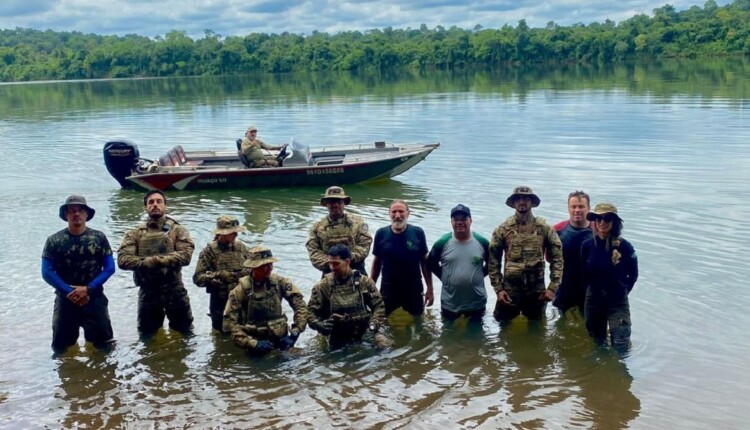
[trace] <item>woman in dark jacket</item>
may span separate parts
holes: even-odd
[[[627,349],[630,343],[631,323],[628,296],[638,277],[638,265],[636,253],[631,243],[621,237],[623,221],[618,215],[616,206],[610,203],[600,203],[586,216],[588,220],[596,223],[596,235],[582,244],[581,254],[587,285],[585,308],[585,321],[588,333],[598,344],[606,344],[608,325],[612,344],[616,349]]]

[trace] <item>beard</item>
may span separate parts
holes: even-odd
[[[397,231],[401,231],[405,229],[407,225],[407,221],[405,220],[400,220],[396,221],[392,221],[391,224],[392,229]]]

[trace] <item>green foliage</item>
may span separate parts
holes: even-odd
[[[183,31],[173,30],[162,37],[149,38],[136,35],[114,36],[26,29],[0,30],[0,81],[19,81],[208,75],[235,75],[263,72],[331,71],[342,70],[384,71],[395,69],[436,69],[455,70],[476,67],[515,67],[537,63],[614,63],[628,60],[666,57],[683,58],[743,55],[750,55],[750,0],[736,0],[722,8],[713,0],[707,0],[703,7],[695,6],[679,12],[671,4],[653,10],[653,16],[639,14],[618,24],[612,21],[563,27],[551,21],[543,28],[530,28],[524,19],[514,27],[506,25],[496,30],[475,25],[471,30],[438,26],[432,30],[423,24],[419,29],[375,29],[364,32],[344,32],[332,35],[315,31],[310,35],[253,33],[243,37],[231,36],[225,38],[211,30],[205,30],[204,37],[194,40]]]

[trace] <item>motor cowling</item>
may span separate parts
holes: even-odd
[[[112,177],[118,181],[123,188],[129,188],[132,186],[124,179],[132,175],[134,169],[138,166],[140,154],[136,144],[128,141],[110,141],[105,144],[103,150],[103,154],[106,167]]]

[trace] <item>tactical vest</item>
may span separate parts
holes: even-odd
[[[245,258],[241,249],[237,246],[232,246],[230,250],[222,250],[217,241],[211,241],[209,246],[216,257],[216,269],[214,270],[220,271],[224,270],[229,271],[236,271],[242,269]]]
[[[162,231],[154,232],[149,232],[146,222],[138,226],[137,256],[141,257],[145,257],[168,254],[174,251],[177,238],[175,225],[179,224],[168,217],[162,227]]]
[[[166,217],[161,231],[154,232],[150,232],[146,223],[143,223],[138,226],[137,255],[140,257],[148,257],[168,254],[174,251],[177,238],[176,226],[180,224],[170,218]],[[133,274],[135,284],[139,286],[157,286],[172,282],[181,280],[181,270],[177,269],[176,274],[174,268],[162,267],[160,268],[140,268],[135,270]]]
[[[330,248],[337,244],[343,244],[351,249],[355,244],[355,238],[354,223],[349,219],[348,215],[344,215],[344,220],[339,222],[332,226],[330,220],[326,218],[326,223],[323,227],[322,232],[325,236],[321,238],[323,241],[323,251],[327,253]]]
[[[370,293],[362,291],[362,287],[360,281],[361,275],[355,270],[349,281],[345,284],[334,284],[331,286],[330,305],[330,313],[354,318],[358,317],[362,320],[369,316],[365,303],[364,295]]]
[[[247,276],[240,279],[239,283],[242,287],[245,293],[245,299],[247,303],[245,309],[245,322],[260,327],[267,327],[271,335],[279,338],[287,335],[287,316],[282,312],[281,301],[281,290],[276,281],[272,278],[268,280],[266,291],[262,292],[255,292],[252,283],[251,277]]]
[[[539,287],[544,288],[544,244],[545,236],[542,221],[535,220],[532,233],[522,233],[518,231],[518,224],[509,227],[509,233],[506,239],[506,259],[504,269],[504,279],[510,283],[527,287]]]

